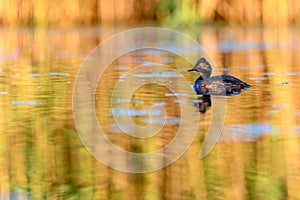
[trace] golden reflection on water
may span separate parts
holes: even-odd
[[[238,95],[227,98],[226,117],[224,133],[220,141],[206,158],[200,160],[198,156],[200,146],[211,120],[211,108],[204,115],[193,110],[195,117],[201,119],[197,137],[192,145],[182,157],[170,166],[152,173],[138,174],[128,174],[116,171],[105,166],[93,158],[81,143],[74,126],[72,117],[72,92],[75,76],[83,59],[99,42],[118,31],[111,28],[101,30],[96,28],[48,30],[42,29],[0,29],[0,38],[0,134],[0,199],[5,199],[22,196],[31,199],[158,199],[287,199],[296,199],[300,196],[298,187],[300,170],[299,156],[300,108],[298,97],[300,70],[299,48],[300,44],[299,31],[295,28],[283,28],[279,29],[267,28],[224,28],[204,27],[200,35],[192,36],[202,44],[222,73],[235,76],[251,84],[252,88]],[[122,148],[138,152],[155,150],[169,142],[178,128],[176,121],[180,116],[180,104],[173,104],[175,97],[169,99],[163,94],[171,92],[166,88],[150,85],[139,88],[132,98],[136,101],[143,101],[143,104],[130,104],[131,108],[148,109],[153,102],[165,104],[166,113],[175,121],[165,126],[155,139],[138,140],[114,131],[113,119],[108,115],[100,115],[110,112],[110,96],[115,83],[129,64],[119,61],[111,65],[99,83],[99,87],[108,89],[96,92],[96,110],[100,121],[108,131],[107,136]],[[191,84],[199,74],[185,72],[190,66],[181,65],[183,74]],[[143,125],[147,123],[146,116],[133,116],[134,121]],[[169,62],[170,66],[184,62],[176,57]],[[146,55],[147,59],[151,59],[151,55]]]

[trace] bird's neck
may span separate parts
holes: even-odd
[[[201,81],[202,83],[204,79],[202,75],[200,75],[196,80],[194,83],[197,84],[201,83]]]
[[[211,76],[211,72],[207,72],[207,71],[203,73],[202,72],[202,77],[205,79],[210,77]]]

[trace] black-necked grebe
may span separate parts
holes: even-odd
[[[193,87],[197,94],[208,95],[226,95],[239,94],[241,91],[241,89],[247,89],[251,86],[250,85],[232,76],[228,75],[224,75],[214,76],[210,77],[212,70],[211,66],[208,61],[204,58],[201,58],[196,62],[195,67],[187,71],[194,71],[202,73],[198,79],[194,82]]]

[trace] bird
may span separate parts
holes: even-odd
[[[201,74],[195,81],[192,86],[196,93],[196,94],[207,95],[224,95],[229,96],[235,94],[240,94],[242,89],[244,90],[249,88],[251,87],[248,83],[244,82],[237,78],[229,75],[224,75],[212,76],[211,78],[212,68],[210,64],[205,58],[201,57],[196,63],[193,68],[188,70],[188,72],[194,71],[198,72],[202,73]]]

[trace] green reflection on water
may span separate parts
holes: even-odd
[[[204,199],[247,199],[266,198],[271,199],[296,198],[300,196],[298,189],[300,164],[299,159],[299,119],[300,104],[297,96],[299,81],[298,74],[289,72],[300,72],[299,39],[296,29],[286,28],[279,30],[255,28],[225,28],[205,27],[197,38],[204,46],[221,71],[240,78],[252,84],[252,89],[237,96],[228,97],[227,106],[227,115],[223,137],[209,156],[202,160],[198,160],[198,152],[211,118],[211,109],[205,115],[195,112],[195,117],[201,117],[199,133],[191,148],[180,159],[170,166],[156,172],[144,174],[128,174],[115,171],[106,167],[93,158],[81,143],[74,127],[72,116],[72,89],[76,73],[83,59],[98,42],[119,30],[108,29],[100,34],[97,28],[53,30],[1,29],[0,34],[0,133],[0,183],[1,189],[0,198],[23,196],[34,199]],[[158,137],[145,141],[138,141],[120,133],[115,133],[111,127],[113,121],[110,112],[110,98],[111,90],[119,77],[126,69],[110,67],[99,85],[108,89],[97,93],[97,111],[104,126],[108,132],[107,136],[122,148],[134,151],[149,151],[159,148],[169,142],[178,128],[176,124],[168,124]],[[167,102],[169,115],[179,117],[178,104],[172,106],[172,101],[159,93],[164,89],[156,89],[155,96],[149,92],[154,88],[148,86],[137,91],[135,99],[149,103],[134,105],[146,110],[152,102]],[[191,83],[197,78],[197,74],[186,73],[183,64],[182,73]],[[266,124],[272,129],[256,130],[252,124]],[[131,67],[135,65],[134,61],[122,60],[118,65]],[[133,116],[137,123],[145,123],[146,116]],[[175,57],[171,64],[184,63]],[[151,60],[151,55],[144,55],[144,59]],[[236,127],[226,130],[226,126]]]

